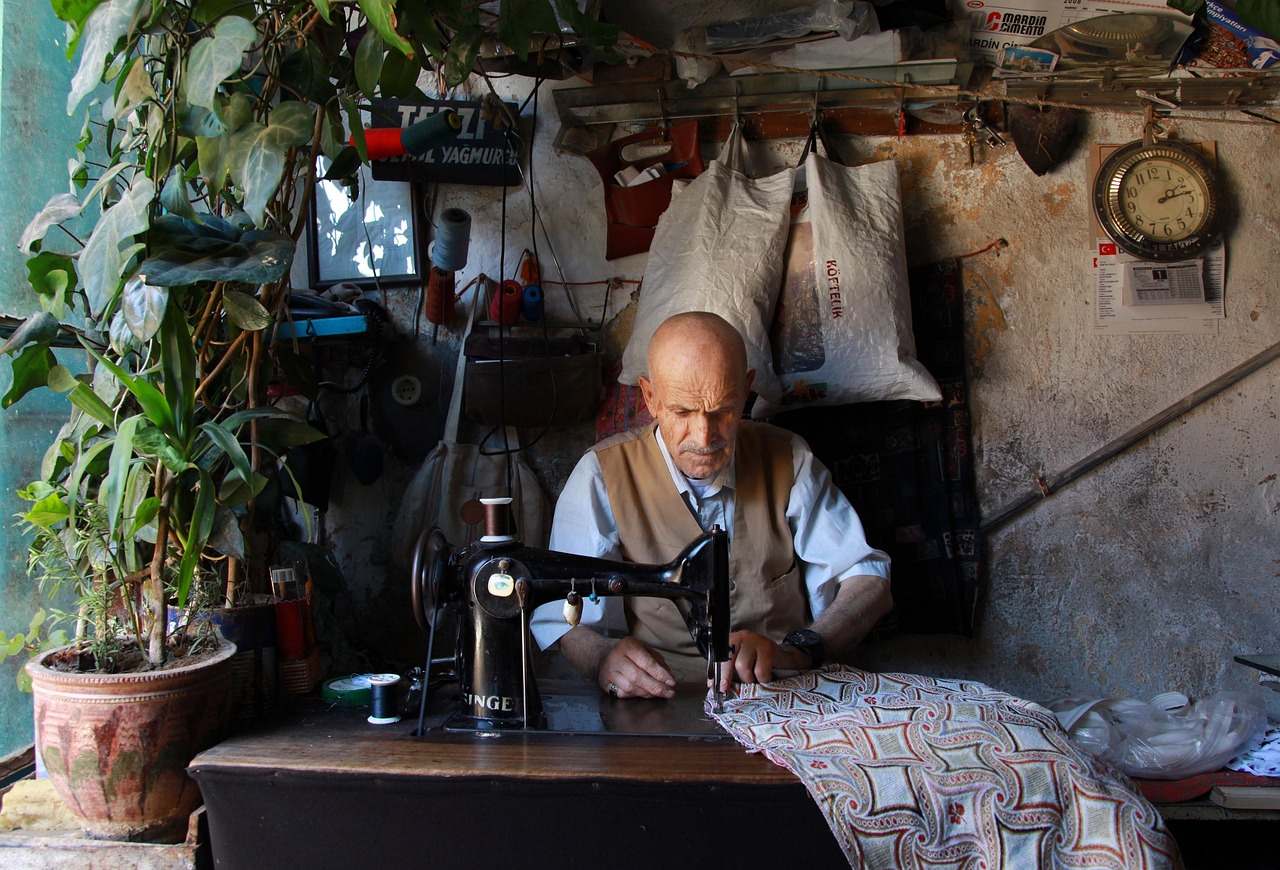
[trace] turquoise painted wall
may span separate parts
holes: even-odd
[[[38,309],[17,242],[28,221],[52,195],[67,189],[67,162],[80,129],[82,114],[68,118],[64,107],[74,66],[65,55],[65,29],[45,0],[0,0],[0,313],[23,316]],[[0,631],[23,631],[36,604],[36,592],[26,578],[26,543],[12,520],[24,505],[13,493],[37,474],[44,449],[67,416],[67,404],[59,396],[31,395],[8,411],[0,412],[0,505]],[[0,759],[32,744],[31,699],[16,688],[15,677],[26,657],[17,657],[0,665]],[[9,363],[0,361],[0,395],[9,389],[11,378]]]

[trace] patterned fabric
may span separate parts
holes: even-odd
[[[1011,868],[1164,868],[1181,866],[1176,844],[1155,809],[1122,774],[1073,746],[1052,713],[1035,704],[992,689],[980,683],[896,673],[874,674],[838,664],[770,683],[742,686],[719,715],[708,700],[707,712],[750,751],[760,752],[801,779],[825,816],[853,868]]]

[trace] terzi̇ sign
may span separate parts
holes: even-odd
[[[456,137],[417,156],[406,155],[372,162],[372,176],[378,180],[455,183],[476,185],[511,186],[521,182],[519,163],[523,144],[518,131],[499,127],[481,116],[481,101],[444,100],[425,103],[390,100],[374,100],[371,127],[407,127],[446,109],[453,109],[458,113],[462,126]],[[514,117],[517,111],[516,103],[506,103]]]

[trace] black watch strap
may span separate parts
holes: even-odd
[[[809,655],[811,660],[811,667],[818,668],[825,660],[825,652],[821,637],[816,631],[808,628],[801,628],[790,633],[784,638],[783,643],[799,649]]]

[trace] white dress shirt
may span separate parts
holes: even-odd
[[[851,576],[870,575],[889,580],[890,560],[887,554],[868,545],[861,522],[847,498],[835,487],[830,474],[799,435],[791,435],[794,478],[786,512],[793,539],[793,544],[814,620],[834,600],[840,583]],[[548,548],[557,551],[620,560],[620,543],[597,453],[588,451],[567,479],[556,506]],[[675,486],[704,532],[716,525],[728,530],[732,544],[736,476],[733,462],[709,482],[690,479],[677,469],[658,430],[653,433]],[[584,589],[581,623],[609,633],[627,633],[621,598],[609,596],[592,603]],[[570,627],[563,618],[563,603],[555,601],[536,608],[529,627],[543,650],[557,641]]]

